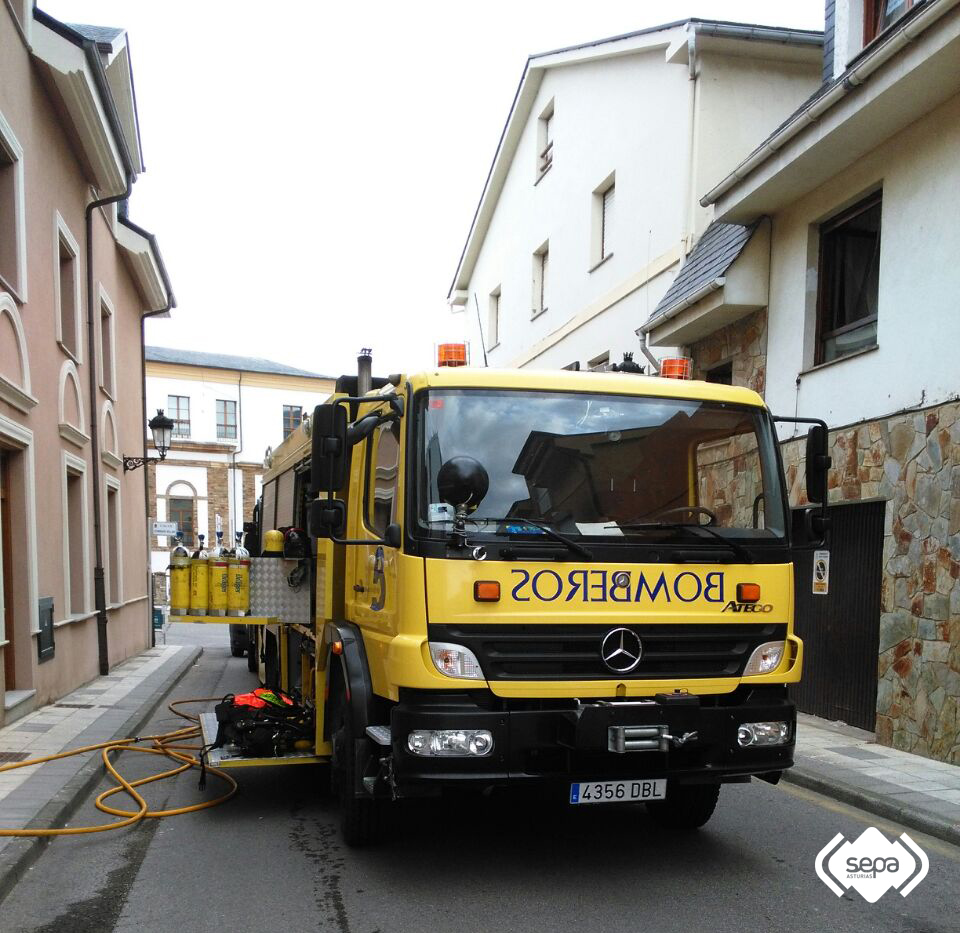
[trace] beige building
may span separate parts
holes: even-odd
[[[124,30],[62,24],[36,9],[29,0],[15,0],[0,9],[0,577],[0,682],[3,701],[0,724],[61,696],[151,643],[144,472],[124,473],[122,456],[143,454],[145,428],[142,351],[142,317],[168,311],[174,299],[154,238],[126,218],[126,199],[142,165],[129,49]]]
[[[807,643],[800,709],[877,731],[878,742],[960,764],[960,371],[959,366],[960,229],[955,205],[960,179],[960,8],[959,1],[827,0],[822,86],[701,196],[701,205],[715,208],[716,221],[703,235],[664,298],[642,328],[655,346],[686,346],[699,377],[752,386],[762,392],[774,413],[822,417],[831,429],[833,466],[830,479],[832,569],[828,596],[811,596],[810,562],[797,564],[798,632]],[[800,445],[791,426],[781,434],[792,505],[806,503]]]
[[[207,352],[146,347],[146,384],[148,411],[163,409],[174,422],[172,446],[164,462],[149,464],[151,518],[176,522],[188,546],[194,546],[201,532],[211,544],[219,521],[227,544],[249,519],[259,494],[265,459],[317,404],[323,403],[334,389],[335,379],[269,360]],[[151,565],[156,574],[166,570],[172,541],[166,535],[151,540]]]

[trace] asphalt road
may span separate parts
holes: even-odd
[[[701,831],[677,836],[653,826],[640,806],[561,807],[501,796],[475,800],[413,801],[395,812],[392,839],[374,849],[350,850],[340,842],[335,803],[319,790],[320,775],[306,767],[240,772],[241,793],[224,806],[111,833],[55,839],[0,907],[0,930],[45,933],[122,933],[218,931],[380,933],[513,930],[552,931],[783,931],[913,931],[953,933],[960,927],[960,850],[911,831],[930,858],[930,875],[905,899],[892,890],[872,906],[853,891],[838,899],[816,876],[813,857],[839,831],[852,840],[871,824],[892,838],[904,829],[803,790],[757,783],[724,787],[715,818]],[[230,658],[224,631],[208,628],[189,636],[207,643],[203,657],[173,692],[176,697],[216,696],[252,686],[243,659]],[[202,795],[192,772],[147,791],[153,807],[181,806],[218,793],[213,779]],[[71,825],[101,823],[105,817],[92,807],[93,794],[77,813]],[[163,709],[148,731],[166,731],[182,724]],[[120,762],[126,775],[146,774],[146,755]]]

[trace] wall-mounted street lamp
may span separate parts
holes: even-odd
[[[173,420],[167,417],[162,409],[158,409],[156,416],[149,421],[148,425],[152,432],[154,445],[159,453],[159,457],[123,457],[123,467],[125,472],[135,469],[149,462],[159,462],[164,460],[171,444],[172,432],[174,425]]]

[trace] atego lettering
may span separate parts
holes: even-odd
[[[570,570],[565,575],[550,568],[532,572],[526,569],[515,569],[511,571],[514,578],[511,594],[516,602],[562,602],[585,603],[608,602],[690,603],[701,599],[710,603],[724,603],[724,572],[712,571],[702,575],[686,570],[670,580],[664,572],[656,574],[613,572],[606,570]],[[770,607],[749,611],[772,611]]]

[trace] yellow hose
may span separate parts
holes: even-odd
[[[206,768],[207,772],[223,780],[229,787],[228,792],[214,799],[183,807],[164,810],[150,810],[146,801],[135,788],[174,776],[192,768],[201,768],[200,758],[187,752],[201,750],[201,745],[181,744],[184,740],[201,738],[199,724],[162,734],[118,739],[82,747],[51,755],[0,766],[1,773],[100,750],[105,769],[118,784],[96,797],[95,805],[100,811],[123,818],[115,822],[94,826],[53,829],[0,829],[0,837],[40,837],[87,834],[120,829],[148,818],[158,818],[194,812],[221,804],[231,798],[237,791],[237,783],[230,775],[217,768]],[[176,767],[130,782],[119,773],[111,760],[111,754],[126,751],[157,755],[179,762]],[[171,712],[194,723],[199,723],[199,717],[179,710],[179,705],[217,701],[219,697],[177,700],[169,705]],[[110,796],[123,792],[136,804],[136,810],[125,810],[109,806],[105,802]],[[138,747],[140,742],[153,742],[152,747]]]

